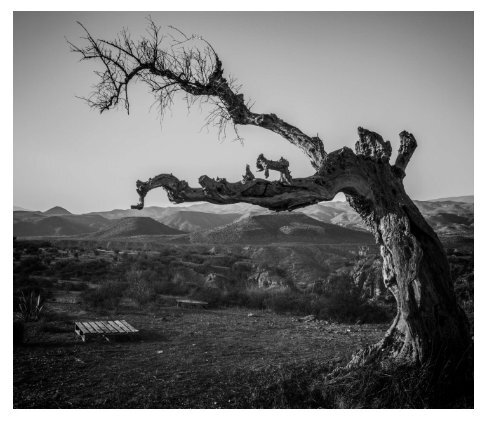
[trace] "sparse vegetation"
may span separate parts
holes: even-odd
[[[103,310],[116,310],[123,295],[126,285],[113,281],[106,281],[94,289],[90,289],[83,292],[81,296],[84,305],[91,308]]]
[[[410,367],[391,364],[384,366],[370,365],[349,370],[340,370],[335,366],[311,362],[303,366],[282,366],[277,369],[272,369],[264,376],[265,380],[261,388],[255,388],[247,404],[250,408],[321,408],[344,409],[364,408],[375,409],[456,408],[469,408],[474,406],[473,385],[473,376],[464,377],[465,370],[463,365],[472,363],[470,359],[462,362],[461,366],[436,371],[430,364],[422,364],[417,367]]]
[[[244,337],[252,342],[249,349],[259,349],[264,339],[254,339],[258,330],[269,342],[265,349],[273,353],[285,337],[277,336],[276,323],[287,332],[287,350],[303,347],[300,356],[270,361],[267,352],[254,358],[258,368],[242,367],[223,378],[216,370],[211,376],[213,387],[199,391],[201,397],[198,401],[171,391],[168,398],[162,382],[150,383],[142,378],[143,392],[123,393],[109,385],[106,401],[93,400],[96,407],[161,407],[272,408],[429,407],[449,406],[471,407],[470,379],[459,383],[452,373],[437,379],[430,376],[429,370],[366,367],[335,378],[327,377],[339,364],[329,358],[310,356],[303,361],[316,337],[312,333],[324,335],[321,340],[325,350],[334,342],[332,350],[349,349],[343,361],[364,343],[373,343],[376,339],[370,334],[376,325],[381,336],[394,312],[392,303],[382,294],[376,298],[368,298],[353,281],[352,275],[357,257],[356,250],[338,249],[335,253],[339,266],[335,272],[322,274],[322,279],[309,287],[300,287],[290,280],[291,270],[286,265],[273,266],[272,261],[281,261],[271,248],[266,249],[258,265],[238,248],[227,249],[219,247],[217,253],[205,246],[168,247],[160,253],[137,252],[132,249],[125,254],[116,249],[94,253],[95,248],[73,250],[34,243],[27,246],[16,240],[14,252],[18,251],[18,260],[14,260],[14,309],[18,308],[21,293],[51,298],[63,294],[76,294],[78,298],[73,308],[95,317],[102,317],[103,313],[116,312],[123,318],[139,317],[138,327],[150,326],[146,314],[161,314],[156,324],[144,333],[146,352],[155,355],[159,331],[167,328],[170,353],[177,334],[186,338],[178,350],[183,355],[193,344],[207,350],[207,340],[221,341],[213,349],[239,350]],[[22,343],[50,341],[54,345],[62,340],[73,340],[72,323],[76,317],[51,308],[34,323],[14,322],[16,353],[23,351]],[[456,295],[473,323],[473,300],[474,292],[472,251],[455,249],[448,250],[453,262]],[[175,297],[188,297],[210,302],[210,312],[172,312]],[[254,270],[267,273],[280,284],[270,287],[259,287]],[[199,351],[199,364],[227,364],[217,352],[208,359],[204,351]],[[305,247],[297,250],[313,262],[322,259],[322,249]],[[148,354],[137,358],[145,376],[153,362]],[[197,367],[188,364],[185,369],[199,382]],[[225,273],[213,283],[207,282],[207,273]],[[30,360],[17,360],[16,366],[32,370]],[[246,379],[243,383],[229,387],[232,376]],[[92,347],[81,361],[93,361]],[[305,315],[314,315],[315,322],[300,321]],[[130,300],[135,303],[134,313],[128,313]],[[66,402],[56,399],[54,406],[64,406]],[[49,265],[44,263],[48,255],[53,259]],[[74,250],[79,250],[79,259],[74,259]],[[72,356],[68,370],[75,364]],[[300,329],[300,336],[295,336],[295,329]],[[203,331],[203,341],[196,339]],[[425,390],[432,390],[431,400]],[[63,379],[66,373],[61,372],[58,378]],[[198,317],[189,323],[188,317]],[[256,361],[266,361],[262,367]],[[246,317],[253,312],[257,317]]]

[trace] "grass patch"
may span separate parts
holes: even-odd
[[[374,364],[343,372],[332,378],[330,374],[334,367],[330,365],[310,363],[304,366],[282,366],[266,374],[261,380],[261,386],[254,388],[244,406],[250,408],[326,408],[339,409],[368,408],[372,409],[397,408],[401,409],[426,408],[472,408],[474,404],[472,369],[464,366],[436,370],[428,364],[413,366],[390,365],[386,367]]]

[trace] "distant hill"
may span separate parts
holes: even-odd
[[[438,235],[456,235],[473,236],[474,232],[474,204],[465,202],[455,201],[415,201],[415,203],[428,222]]]
[[[159,221],[169,226],[183,231],[192,232],[208,229],[210,229],[230,223],[241,217],[241,214],[237,213],[225,213],[221,214],[181,210],[174,214],[165,216]]]
[[[438,235],[461,235],[472,236],[474,227],[474,207],[473,203],[462,202],[458,201],[414,201],[422,214]],[[366,228],[359,215],[345,202],[326,202],[301,209],[297,211],[324,222],[339,225],[348,228],[361,230]]]
[[[441,202],[450,201],[455,202],[470,203],[474,203],[474,195],[468,195],[466,196],[450,197],[446,198],[442,198],[430,200],[428,201],[432,202]]]
[[[120,238],[138,236],[167,235],[174,235],[185,234],[185,232],[169,227],[149,217],[128,217],[117,220],[108,227],[89,236],[96,239],[103,239]]]
[[[160,234],[164,232],[165,225],[174,229],[192,233],[202,231],[197,241],[205,241],[203,236],[218,238],[217,229],[232,223],[248,223],[247,219],[259,216],[276,216],[277,214],[261,207],[242,203],[230,205],[216,205],[208,203],[198,203],[191,206],[147,207],[142,210],[124,209],[116,209],[111,211],[95,212],[79,215],[73,215],[62,207],[57,206],[44,212],[32,211],[14,211],[14,236],[46,236],[87,234],[108,228],[114,223],[124,218],[149,218],[159,223]],[[415,201],[416,205],[439,236],[453,235],[474,236],[474,211],[473,196],[458,197],[428,201]],[[292,215],[299,216],[304,215],[322,223],[352,230],[366,232],[366,227],[358,214],[346,202],[332,201],[320,203],[290,212],[281,213],[282,218]],[[293,238],[292,233],[287,237],[282,232],[279,238],[258,230],[263,237],[277,242],[285,238]],[[252,230],[244,229],[243,238],[250,238]],[[42,220],[56,215],[63,219],[44,221]],[[153,235],[157,234],[151,227],[145,230]],[[299,228],[294,228],[289,232],[299,232]],[[150,235],[148,234],[131,234],[135,235]],[[174,234],[171,230],[167,235]],[[216,231],[208,233],[211,229]],[[307,228],[303,233],[307,233]]]
[[[87,213],[87,215],[99,215],[105,218],[110,219],[117,219],[129,217],[149,217],[158,220],[165,217],[176,213],[180,210],[187,209],[184,207],[162,207],[153,206],[147,207],[141,210],[131,209],[116,209],[109,211],[104,211]]]
[[[59,206],[56,206],[42,213],[49,216],[56,215],[72,215],[72,213],[63,208]]]
[[[71,215],[73,214],[65,215],[48,216],[44,213],[36,212],[28,212],[16,211],[14,214],[14,221],[13,232],[15,236],[23,237],[40,236],[67,236],[88,234],[103,228],[109,224],[109,221],[99,216]]]
[[[260,206],[250,204],[246,203],[241,203],[222,205],[213,204],[209,203],[199,203],[185,208],[185,210],[201,212],[209,213],[224,214],[235,214],[237,213],[241,215],[250,214],[269,214],[273,212]]]
[[[234,243],[241,243],[256,244],[284,242],[329,243],[373,243],[373,236],[367,232],[357,231],[321,222],[302,214],[294,213],[280,213],[276,214],[251,216],[226,225],[209,230],[191,233],[191,243],[219,243],[223,244]]]
[[[18,210],[20,211],[14,211],[13,213],[13,217],[14,223],[24,221],[28,221],[32,222],[48,217],[41,212],[37,211],[24,211]]]
[[[24,208],[16,205],[13,206],[13,211],[31,211],[29,210]]]
[[[337,225],[356,230],[367,230],[361,218],[350,206],[347,202],[333,202],[325,202],[314,205],[295,211],[296,212],[305,214],[315,219],[328,223]]]

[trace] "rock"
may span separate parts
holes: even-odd
[[[306,322],[310,322],[315,320],[316,318],[317,317],[313,315],[309,315],[301,318],[299,318],[299,321]]]
[[[161,350],[157,350],[156,352],[157,354],[161,354],[165,351]]]

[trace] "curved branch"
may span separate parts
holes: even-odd
[[[380,167],[371,160],[367,161],[366,157],[354,153],[350,148],[345,147],[327,155],[317,174],[304,178],[294,178],[285,183],[249,177],[245,174],[242,181],[236,182],[229,182],[225,179],[214,179],[204,175],[199,178],[200,188],[192,188],[186,181],[180,180],[172,174],[161,174],[152,178],[145,182],[138,180],[136,184],[136,190],[140,199],[138,204],[131,207],[135,209],[142,209],[144,205],[144,200],[149,191],[156,188],[163,188],[171,201],[175,203],[204,201],[216,204],[231,204],[243,202],[261,206],[275,211],[292,210],[314,204],[323,201],[330,201],[340,192],[346,193],[365,206],[372,207],[375,200],[375,193],[379,189],[373,184],[378,181],[373,177],[374,171],[373,165]],[[381,177],[385,176],[390,177],[390,166],[385,164],[379,169]],[[247,165],[247,174],[249,169]]]
[[[164,39],[160,34],[160,28],[150,20],[149,37],[136,42],[132,41],[127,31],[123,30],[116,40],[110,41],[93,38],[84,26],[86,46],[79,47],[69,42],[72,51],[78,53],[82,60],[100,60],[104,66],[104,72],[97,72],[99,80],[90,96],[86,99],[90,106],[98,109],[102,112],[116,107],[122,102],[129,111],[128,84],[135,79],[147,84],[157,103],[161,113],[172,104],[176,92],[183,91],[189,94],[187,99],[188,107],[201,98],[214,107],[206,122],[218,125],[223,133],[226,124],[231,121],[233,125],[252,125],[264,128],[278,134],[302,150],[309,158],[313,167],[318,170],[326,156],[322,140],[318,137],[310,137],[297,128],[280,119],[274,114],[253,113],[233,80],[224,78],[222,63],[211,44],[199,37],[188,37],[179,30],[171,45],[162,45]]]
[[[163,188],[171,201],[175,203],[203,201],[218,204],[230,204],[243,202],[261,206],[275,211],[292,210],[320,202],[332,200],[336,193],[332,192],[331,186],[320,176],[293,179],[292,184],[285,184],[275,181],[271,182],[266,180],[257,178],[246,182],[229,182],[224,179],[213,179],[205,175],[199,178],[200,188],[192,188],[186,181],[180,180],[172,174],[162,174],[149,179],[146,183],[139,180],[135,183],[140,200],[138,204],[131,207],[135,209],[142,209],[144,205],[144,200],[149,191],[156,188]]]
[[[407,131],[403,131],[399,134],[400,138],[400,147],[398,151],[398,155],[395,163],[393,167],[400,178],[404,178],[406,168],[414,152],[417,147],[417,143],[413,135]]]

